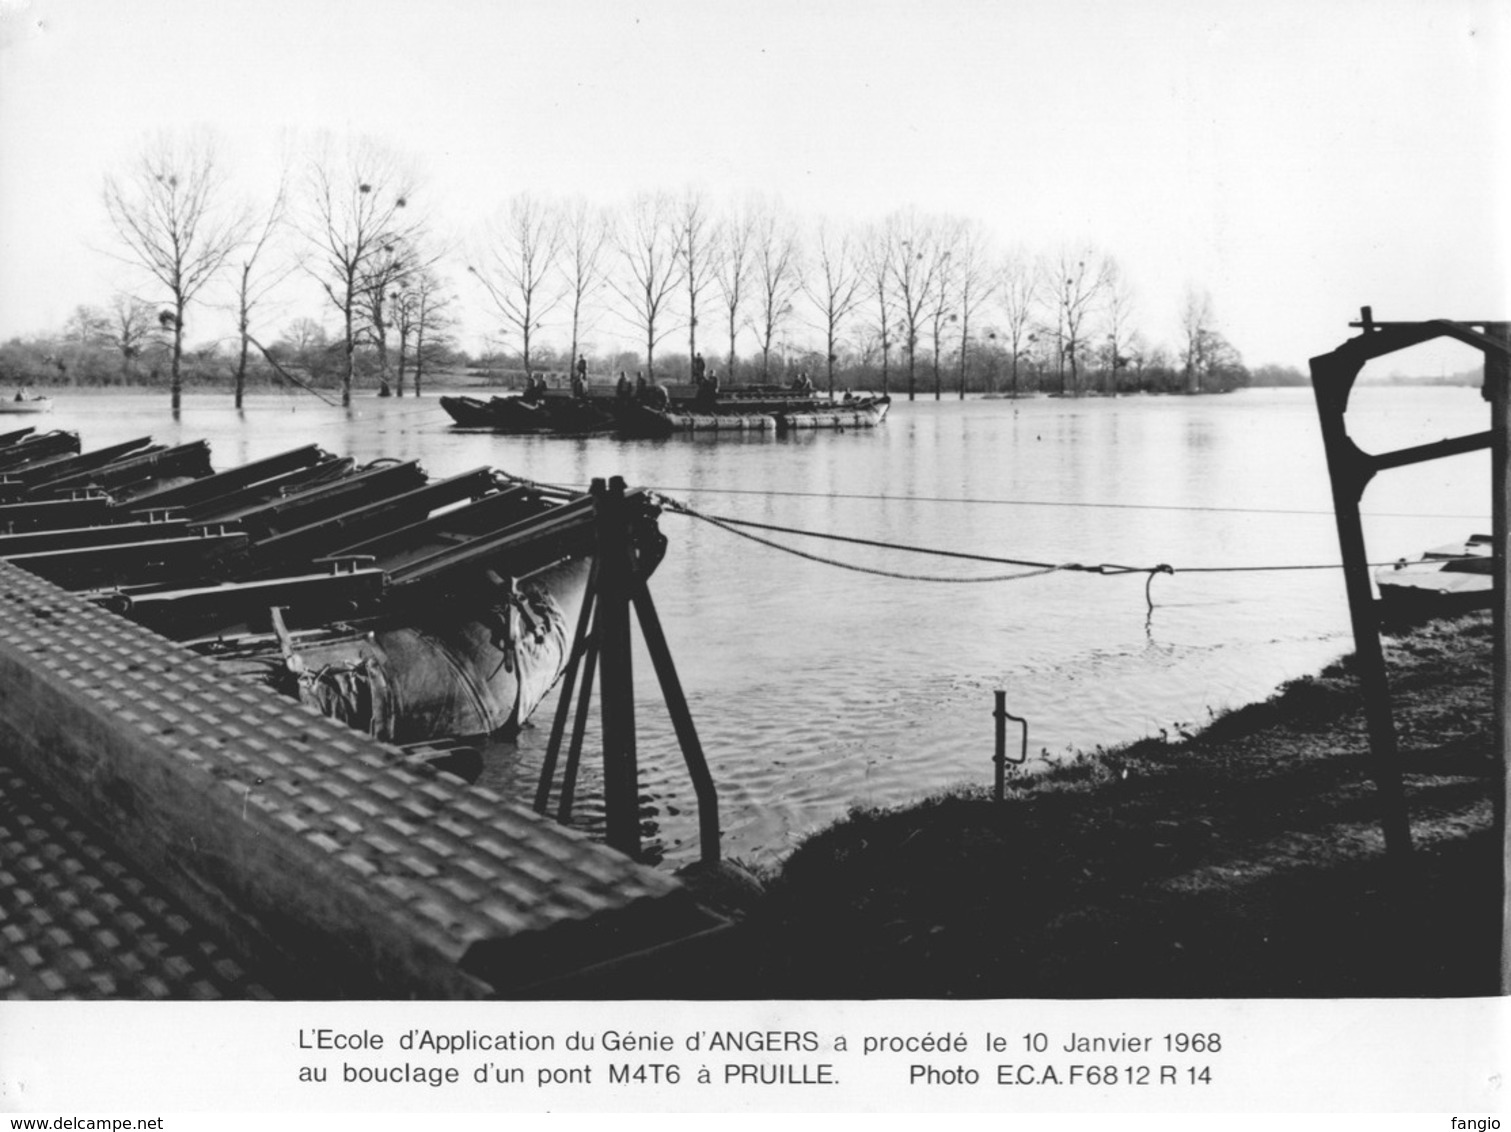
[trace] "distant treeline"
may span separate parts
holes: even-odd
[[[105,178],[102,201],[123,258],[135,264],[143,290],[116,294],[106,307],[79,306],[63,328],[0,345],[0,380],[21,385],[169,385],[175,406],[181,386],[226,387],[238,401],[244,389],[270,385],[387,393],[423,392],[429,374],[467,372],[487,384],[518,387],[534,372],[562,382],[582,356],[594,381],[643,372],[652,380],[684,381],[705,367],[727,383],[790,382],[805,374],[818,388],[875,390],[911,396],[1224,392],[1249,386],[1306,385],[1305,373],[1273,364],[1251,369],[1221,329],[1209,292],[1188,283],[1169,344],[1147,327],[1134,285],[1115,254],[1090,242],[1039,249],[1003,242],[979,219],[901,207],[869,223],[802,217],[772,197],[714,200],[698,188],[641,192],[611,207],[523,192],[492,203],[492,218],[454,240],[408,158],[371,139],[317,137],[283,169],[275,190],[253,205],[235,189],[212,134],[192,131],[148,139],[134,158]],[[187,337],[193,320],[213,305],[238,329],[216,343],[194,345]],[[469,356],[457,347],[460,326],[484,329],[487,356]],[[298,316],[275,325],[270,312],[292,309]],[[304,297],[289,305],[298,278]]]
[[[90,323],[87,310],[76,314],[63,334],[12,339],[0,344],[0,384],[7,386],[168,387],[170,344],[157,333],[123,342],[101,320]],[[245,368],[248,389],[311,388],[328,391],[340,390],[344,372],[343,344],[312,323],[296,319],[291,332],[266,345],[266,356],[254,351]],[[507,389],[522,388],[528,378],[517,354],[503,352],[474,356],[445,341],[426,347],[422,373],[443,384],[478,384]],[[213,344],[190,349],[183,357],[184,383],[193,388],[231,390],[239,352]],[[804,372],[822,381],[826,372],[824,356],[814,350],[783,357],[777,366],[763,365],[761,358],[737,359],[734,371],[720,376],[731,383],[791,379]],[[1005,352],[989,340],[971,349],[965,372],[967,394],[1006,394],[1009,369]],[[885,373],[877,361],[843,352],[835,362],[836,389],[904,391],[897,367]],[[1309,386],[1309,375],[1294,367],[1267,365],[1216,370],[1212,389]],[[1178,367],[1156,359],[1119,368],[1116,393],[1185,391],[1185,375]],[[621,371],[633,379],[643,367],[643,355],[631,350],[604,355],[586,355],[590,382],[613,382]],[[1025,394],[1061,392],[1061,376],[1053,366],[1022,359],[1018,371],[1018,391]],[[553,384],[568,385],[573,363],[565,351],[535,350],[532,369]],[[1373,379],[1387,384],[1476,386],[1483,380],[1478,370],[1428,376],[1392,376]],[[376,348],[358,348],[354,362],[358,379],[376,391],[381,385],[381,364]],[[659,358],[658,370],[677,374],[687,367],[687,355],[668,351]],[[1093,371],[1083,392],[1111,393],[1106,371]],[[415,392],[412,358],[400,394]],[[958,378],[951,372],[949,392],[958,394]]]
[[[0,383],[6,386],[169,387],[170,346],[154,337],[127,351],[116,341],[61,336],[16,337],[0,345]],[[284,337],[249,355],[243,372],[247,389],[308,387],[336,392],[342,387],[345,362],[343,346],[320,334],[300,339]],[[516,354],[502,352],[475,356],[443,344],[426,352],[424,371],[432,383],[440,373],[453,384],[461,374],[468,383],[522,389],[528,376]],[[803,372],[823,385],[828,371],[823,354],[804,350],[771,365],[759,359],[737,359],[733,372],[720,372],[721,381],[732,384],[795,380]],[[182,357],[182,381],[187,387],[231,390],[240,363],[237,351],[212,344],[188,349]],[[836,390],[868,389],[898,393],[905,391],[905,374],[895,365],[886,370],[877,362],[842,353],[836,361],[834,376]],[[972,349],[965,370],[965,393],[1007,393],[1009,369],[1005,353],[988,343]],[[1185,390],[1185,375],[1175,367],[1157,362],[1120,369],[1115,392],[1177,392]],[[1218,370],[1209,390],[1222,391],[1252,385],[1306,384],[1304,374],[1274,366],[1255,370]],[[621,372],[633,379],[644,367],[643,355],[628,351],[586,357],[590,383],[615,381]],[[1020,394],[1062,392],[1063,377],[1054,367],[1021,360],[1016,382]],[[548,349],[534,351],[531,372],[543,374],[551,384],[569,384],[573,359]],[[354,353],[354,369],[360,385],[377,391],[382,385],[381,362],[376,349],[360,347]],[[656,359],[661,378],[687,371],[687,355],[668,352]],[[1105,373],[1094,372],[1079,392],[1113,392]],[[396,384],[400,396],[415,392],[413,359],[407,365],[407,381]],[[958,369],[940,375],[950,395],[959,394]]]
[[[122,323],[93,308],[81,307],[59,334],[12,338],[0,345],[0,384],[12,386],[170,387],[173,344],[161,327],[140,318]],[[189,387],[231,390],[240,374],[247,388],[289,388],[340,389],[345,371],[345,355],[340,342],[332,342],[324,329],[306,320],[294,320],[286,334],[273,343],[250,342],[244,362],[237,343],[228,348],[216,342],[186,349],[181,358],[182,382]],[[426,375],[470,368],[473,361],[442,338],[404,359],[404,370],[399,372],[399,392],[418,391]],[[357,377],[368,380],[375,391],[384,383],[377,349],[357,349],[354,360]]]
[[[0,377],[15,382],[170,384],[175,402],[181,385],[229,382],[236,397],[247,387],[276,381],[324,389],[338,377],[344,402],[358,385],[403,395],[436,366],[565,374],[582,352],[595,375],[643,370],[652,380],[686,380],[698,357],[725,381],[785,381],[805,372],[821,389],[864,387],[912,396],[1010,393],[1221,392],[1255,380],[1221,330],[1208,292],[1192,283],[1181,304],[1177,341],[1167,346],[1142,329],[1135,289],[1115,255],[1088,242],[1037,250],[999,240],[980,219],[900,207],[869,223],[802,217],[769,196],[716,201],[697,188],[641,192],[610,207],[522,192],[493,203],[491,218],[460,238],[439,237],[454,222],[438,213],[410,159],[371,139],[315,136],[257,201],[238,192],[212,133],[195,131],[146,139],[138,153],[105,177],[102,200],[122,257],[136,266],[142,289],[115,297],[109,309],[84,307],[58,332],[6,344]],[[207,305],[235,318],[234,346],[194,345],[186,337]],[[461,325],[482,329],[497,356],[467,358],[454,349]],[[303,280],[304,308],[282,327],[268,323],[271,309],[288,309],[295,278]]]

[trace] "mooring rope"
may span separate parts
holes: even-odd
[[[879,548],[991,563],[1035,568],[1039,570],[1086,569],[1078,564],[1058,564],[923,547],[837,534],[815,532],[723,516],[711,515],[697,510],[677,500],[657,494],[657,499],[666,509],[703,520],[717,526],[732,527],[746,527],[791,535],[817,538]],[[742,537],[753,538],[741,531],[731,530]]]
[[[938,503],[1022,507],[1121,510],[1134,510],[1298,516],[1334,517],[1334,511],[1325,509],[1280,508],[1061,500],[1042,500],[1011,498],[938,496],[766,489],[747,489],[700,486],[647,485],[651,490],[689,494],[745,495],[881,502],[886,503]],[[1486,520],[1490,517],[1484,513],[1468,514],[1383,512],[1363,512],[1364,518],[1444,519]]]
[[[730,533],[768,547],[815,562],[861,573],[901,580],[962,584],[1011,581],[1034,577],[1065,570],[1083,570],[1087,567],[1072,563],[1060,564],[1038,563],[905,546],[893,546],[892,549],[1032,567],[1012,573],[980,577],[960,577],[885,570],[846,562],[800,550],[738,529],[736,524],[759,527],[767,525],[723,519],[698,512],[675,500],[658,496],[658,500],[665,509],[699,519]],[[834,535],[813,535],[819,537],[884,547],[889,544]],[[799,535],[811,533],[781,528],[766,528]]]
[[[964,584],[1014,581],[1060,572],[1078,572],[1110,577],[1131,574],[1146,574],[1145,596],[1149,610],[1153,611],[1152,584],[1156,575],[1315,571],[1343,569],[1343,563],[1278,564],[1176,567],[1168,563],[1137,565],[1111,563],[1049,562],[987,555],[788,527],[703,512],[656,489],[651,495],[665,511],[697,519],[749,541],[814,562],[856,572],[901,580]],[[861,565],[812,553],[738,529],[749,528],[798,537],[821,539],[881,549],[1024,568],[1011,573],[974,577],[962,577],[889,570]],[[580,493],[580,489],[565,485],[543,483],[508,473],[500,473],[503,478],[528,487],[568,493]],[[1371,568],[1402,564],[1400,559],[1366,564]],[[1473,560],[1474,555],[1439,559],[1444,562]]]
[[[707,514],[668,497],[657,495],[658,499],[667,510],[703,520],[714,525],[730,527],[748,527],[790,535],[850,543],[882,549],[1036,568],[1042,571],[1074,571],[1111,576],[1138,573],[1207,573],[1304,571],[1342,569],[1342,563],[1276,564],[1225,566],[1201,566],[1175,567],[1165,562],[1153,566],[1112,563],[1085,564],[1079,563],[1055,563],[976,554],[801,529]],[[1394,565],[1400,560],[1370,563],[1371,567]],[[792,549],[779,544],[770,544],[780,549]]]

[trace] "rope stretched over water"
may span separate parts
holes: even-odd
[[[1048,562],[986,555],[801,529],[705,513],[657,491],[654,498],[667,512],[697,519],[752,542],[808,560],[860,573],[902,580],[965,584],[1013,581],[1059,572],[1078,572],[1110,577],[1131,574],[1146,574],[1146,600],[1152,612],[1152,583],[1156,575],[1315,571],[1343,569],[1342,563],[1327,563],[1176,567],[1166,562],[1150,566],[1109,563]],[[1013,573],[973,577],[963,577],[885,570],[818,555],[738,529],[749,528],[798,537],[813,538],[902,552],[1021,567]],[[578,490],[565,485],[547,484],[504,473],[504,478],[528,486],[569,493]],[[1399,560],[1366,564],[1371,568],[1401,564]],[[1441,561],[1467,561],[1474,556],[1463,556]]]
[[[766,489],[748,489],[699,486],[643,485],[649,490],[661,493],[734,495],[835,500],[851,500],[887,503],[926,503],[1084,509],[1172,511],[1176,512],[1311,516],[1333,518],[1332,510],[1318,509],[1205,506],[1084,501],[1067,501],[887,494]],[[1439,519],[1487,520],[1491,517],[1483,513],[1467,514],[1387,512],[1362,512],[1364,518]],[[548,485],[579,492],[586,488]]]
[[[927,503],[1056,508],[1174,511],[1178,512],[1313,516],[1332,518],[1335,512],[1323,509],[1241,507],[1087,501],[1066,501],[982,497],[962,497],[761,489],[651,485],[652,490],[690,494],[751,495],[767,497],[785,497],[884,502]],[[1364,512],[1365,518],[1489,519],[1485,513],[1471,514]]]
[[[699,519],[730,533],[768,547],[815,562],[861,573],[902,580],[961,584],[1010,581],[1039,576],[1063,570],[1080,570],[1086,568],[1074,563],[1061,564],[1033,563],[946,551],[932,551],[922,548],[898,546],[894,549],[1033,567],[1012,573],[981,577],[959,577],[884,570],[817,555],[739,530],[736,525],[762,527],[767,525],[727,520],[697,512],[674,500],[659,496],[662,506],[672,512]],[[880,546],[889,544],[830,535],[814,535],[838,540]],[[811,533],[781,528],[767,528],[799,535]]]
[[[669,512],[683,514],[726,528],[747,527],[795,536],[836,541],[890,550],[1033,568],[1041,572],[1072,571],[1111,576],[1140,573],[1216,573],[1306,571],[1342,569],[1342,563],[1280,564],[1236,566],[1194,566],[1177,568],[1165,562],[1151,566],[1110,563],[1086,564],[1073,562],[1055,563],[976,554],[807,530],[707,514],[664,496],[657,497]],[[1374,567],[1396,564],[1396,560],[1369,564]],[[730,531],[743,537],[754,538],[739,530]],[[768,544],[784,550],[793,549],[779,544]]]

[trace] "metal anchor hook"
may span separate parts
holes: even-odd
[[[1000,803],[1005,797],[1005,769],[1007,762],[1011,761],[1020,766],[1026,762],[1028,725],[1026,719],[1007,712],[1005,705],[1005,691],[999,690],[995,692],[995,709],[993,713],[996,723],[996,752],[993,759],[995,766],[995,776],[994,799]],[[1021,743],[1020,754],[1018,758],[1010,760],[1006,753],[1006,722],[1009,718],[1021,725]]]

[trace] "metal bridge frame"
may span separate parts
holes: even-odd
[[[1508,645],[1507,588],[1508,496],[1508,439],[1511,435],[1508,401],[1511,397],[1511,323],[1500,321],[1464,321],[1376,322],[1369,307],[1363,307],[1359,321],[1349,324],[1362,332],[1329,353],[1311,359],[1310,366],[1331,483],[1376,780],[1382,803],[1382,824],[1388,857],[1401,865],[1411,856],[1411,837],[1391,703],[1359,507],[1364,490],[1376,472],[1490,447],[1492,455],[1492,559],[1494,563],[1494,652],[1495,726],[1502,781],[1494,796],[1496,824],[1508,852],[1505,830],[1508,738]],[[1345,417],[1353,384],[1367,361],[1441,337],[1450,337],[1478,349],[1484,357],[1483,397],[1491,404],[1491,427],[1488,431],[1379,454],[1365,453],[1348,435]],[[1511,975],[1503,954],[1503,987]]]
[[[701,862],[712,865],[721,859],[717,793],[658,615],[632,542],[624,481],[617,476],[608,481],[593,479],[591,491],[597,534],[595,554],[550,737],[543,762],[534,807],[541,814],[547,813],[561,747],[575,692],[578,702],[559,795],[558,821],[569,822],[584,738],[589,719],[595,670],[599,669],[607,843],[635,859],[640,855],[638,762],[632,673],[630,607],[634,607],[698,801]]]

